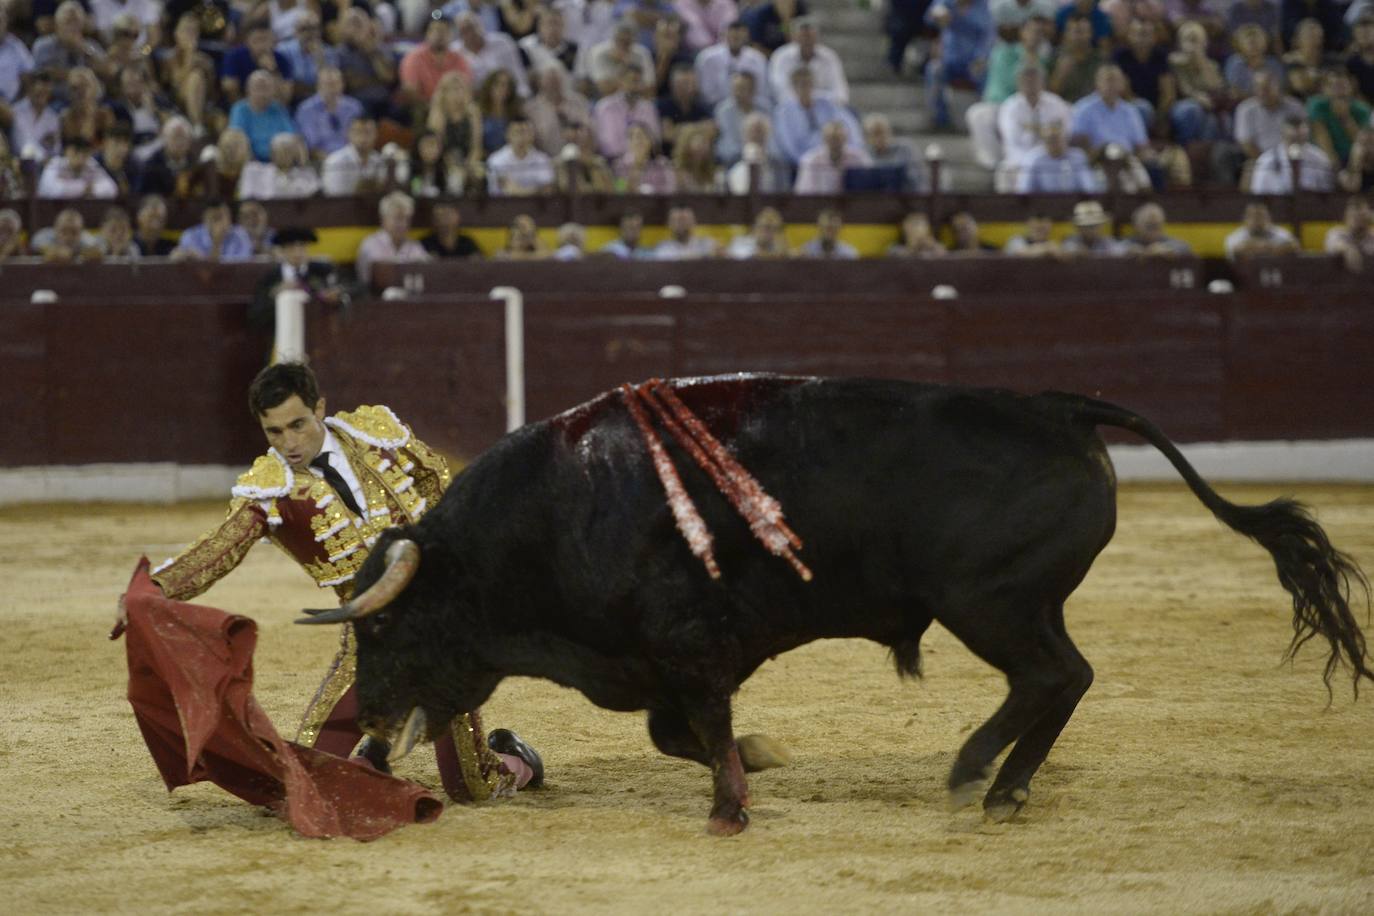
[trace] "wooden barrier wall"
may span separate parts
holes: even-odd
[[[922,267],[896,262],[637,265],[623,273],[590,263],[565,266],[541,264],[426,265],[423,296],[358,304],[347,314],[315,312],[309,324],[310,351],[333,407],[386,402],[441,449],[468,456],[491,444],[504,431],[504,325],[501,305],[485,296],[492,285],[526,285],[527,416],[549,416],[619,382],[655,376],[747,371],[890,377],[1009,387],[1026,392],[1055,387],[1095,395],[1140,410],[1180,441],[1374,437],[1374,394],[1366,368],[1374,351],[1374,316],[1369,285],[1341,275],[1325,257],[1254,262],[1236,273],[1237,293],[1217,296],[1203,291],[1198,262],[1085,262],[1039,265],[993,258]],[[2,303],[6,332],[0,343],[5,438],[0,441],[0,466],[110,462],[245,463],[261,450],[260,433],[246,411],[244,392],[271,343],[244,330],[245,291],[261,267],[249,265],[217,275],[102,277],[109,295],[64,295],[52,304]],[[959,286],[959,299],[937,301],[929,293],[937,281]],[[685,299],[661,299],[652,291],[675,282],[689,288]]]

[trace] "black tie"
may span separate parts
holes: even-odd
[[[360,516],[362,513],[349,486],[345,481],[339,471],[330,464],[327,453],[322,452],[310,462],[311,466],[321,470],[326,481],[355,516]]]

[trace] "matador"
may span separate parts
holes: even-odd
[[[352,596],[352,582],[379,533],[391,525],[414,523],[440,499],[451,477],[445,460],[426,445],[385,406],[366,406],[328,416],[314,373],[301,363],[281,363],[262,369],[249,388],[250,409],[260,422],[270,447],[235,484],[225,522],[152,571],[152,579],[169,599],[192,600],[238,566],[256,542],[267,539],[288,554],[323,588],[333,588],[342,602]],[[542,783],[543,767],[538,754],[510,730],[497,729],[485,740],[478,709],[455,717],[450,733],[434,742],[444,790],[456,801],[478,801]],[[354,685],[356,657],[351,627],[345,627],[338,653],[305,712],[296,742],[343,756],[354,755],[386,771],[388,746],[363,735],[355,721],[357,706]]]

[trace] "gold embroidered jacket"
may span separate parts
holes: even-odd
[[[274,448],[256,460],[251,469],[237,480],[225,522],[155,569],[152,577],[171,600],[191,600],[239,565],[255,543],[266,537],[299,563],[323,587],[333,587],[342,600],[352,593],[352,580],[380,531],[392,525],[416,522],[441,496],[451,477],[446,462],[418,439],[386,406],[364,406],[325,419],[360,482],[367,503],[356,516],[323,478],[296,473]]]

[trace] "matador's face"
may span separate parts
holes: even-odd
[[[325,415],[325,400],[322,396],[313,408],[307,407],[298,395],[293,394],[279,405],[269,409],[258,417],[269,445],[279,452],[296,471],[305,471],[309,466],[310,461],[318,455],[324,442],[326,428],[323,422]]]

